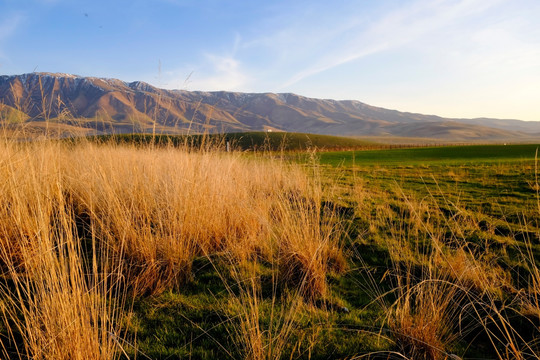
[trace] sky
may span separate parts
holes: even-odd
[[[57,72],[134,81],[140,80],[162,88],[190,90],[220,90],[250,92],[291,92],[310,97],[358,100],[371,105],[405,111],[459,118],[489,117],[540,121],[540,0],[532,0],[280,0],[264,1],[250,0],[0,0],[0,75],[12,75],[33,72]]]

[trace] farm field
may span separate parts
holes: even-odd
[[[496,145],[285,154],[262,152],[222,152],[207,147],[198,151],[177,146],[107,142],[41,142],[22,144],[3,141],[0,154],[3,205],[0,216],[0,263],[3,273],[0,288],[4,325],[1,329],[4,358],[262,359],[499,359],[540,357],[540,232],[536,145]]]
[[[323,164],[340,165],[348,167],[355,164],[362,165],[420,165],[424,164],[429,165],[455,165],[476,163],[497,162],[512,162],[530,160],[534,159],[536,148],[540,145],[530,144],[519,144],[515,145],[480,145],[448,146],[393,149],[387,149],[367,151],[344,151],[346,152],[333,151],[321,153],[321,161]]]
[[[471,145],[473,146],[446,147],[337,152],[324,152],[319,154],[319,162],[329,177],[344,185],[344,188],[353,183],[360,182],[366,187],[378,191],[389,191],[396,188],[403,192],[411,192],[418,196],[424,197],[428,196],[434,199],[455,204],[462,204],[470,209],[476,206],[491,208],[499,216],[514,214],[533,215],[537,209],[535,156],[538,145]]]

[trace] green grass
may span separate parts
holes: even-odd
[[[226,134],[224,138],[229,139],[242,149],[261,149],[298,151],[310,149],[329,150],[327,149],[349,148],[374,146],[378,143],[346,137],[312,134],[276,132],[268,132],[264,133],[258,132],[249,132],[247,133]]]
[[[145,298],[136,301],[130,320],[129,336],[131,344],[136,342],[137,347],[127,346],[126,351],[130,357],[158,359],[182,358],[199,359],[237,359],[241,357],[234,335],[234,327],[238,327],[238,314],[234,307],[230,305],[231,294],[224,288],[224,283],[231,285],[236,281],[227,276],[227,268],[215,267],[205,258],[201,258],[196,261],[193,280],[181,292],[169,291],[158,296]],[[388,348],[389,344],[377,338],[381,323],[372,321],[381,315],[379,310],[374,307],[365,308],[371,301],[370,297],[358,293],[359,279],[352,273],[344,277],[331,279],[335,291],[334,296],[340,302],[339,306],[328,304],[303,305],[299,309],[290,340],[284,351],[283,358],[307,358],[309,347],[312,354],[310,359],[346,358],[352,353],[361,353]],[[274,283],[262,276],[261,322],[266,329],[273,315],[282,311],[285,304],[280,301],[274,302]],[[261,269],[264,274],[272,270],[262,264]],[[308,337],[316,334],[316,341],[310,344]],[[339,310],[344,306],[351,309],[348,313]],[[300,343],[305,344],[300,348],[296,347]]]
[[[312,134],[276,132],[246,132],[244,133],[210,134],[204,135],[159,135],[153,136],[150,134],[129,134],[105,135],[92,137],[88,138],[95,141],[102,141],[106,142],[111,140],[121,143],[150,144],[153,142],[159,145],[164,145],[171,144],[175,146],[182,145],[188,145],[196,147],[206,144],[218,145],[222,148],[226,148],[226,143],[229,142],[232,149],[240,150],[275,151],[303,151],[308,149],[329,150],[333,149],[360,148],[379,146],[378,143],[346,137]]]
[[[394,149],[359,151],[327,152],[320,154],[320,160],[322,164],[329,164],[335,166],[341,166],[348,167],[354,164],[359,165],[400,165],[443,164],[483,163],[488,162],[533,160],[535,156],[535,151],[540,145],[534,144],[526,145],[480,145],[458,146]]]
[[[389,191],[398,187],[403,190],[421,196],[429,195],[440,200],[459,201],[469,207],[479,207],[485,210],[489,208],[497,217],[505,215],[512,221],[519,212],[530,214],[536,207],[536,193],[534,189],[535,175],[535,153],[539,145],[482,145],[428,148],[335,152],[319,153],[320,164],[324,166],[326,176],[338,179],[346,188],[360,178],[364,185],[380,191]]]

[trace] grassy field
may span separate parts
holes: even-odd
[[[154,144],[164,146],[171,144],[175,146],[187,146],[199,148],[209,145],[214,149],[218,148],[225,149],[228,142],[230,150],[249,151],[289,151],[296,152],[311,149],[326,150],[353,149],[385,146],[375,142],[352,138],[326,135],[298,133],[274,132],[246,132],[242,133],[191,135],[160,135],[154,136],[150,134],[132,134],[106,135],[91,137],[93,141],[104,142],[112,141],[122,144],[139,144],[143,145]]]
[[[180,143],[158,146],[124,137],[122,141],[39,142],[17,143],[6,140],[0,143],[1,208],[0,213],[0,295],[4,326],[0,328],[3,358],[62,359],[227,359],[531,359],[540,358],[540,203],[535,154],[537,145],[475,146],[312,153],[308,155],[282,156],[266,152],[223,152],[222,140],[196,151]]]
[[[530,144],[524,145],[479,145],[457,146],[430,147],[420,148],[391,149],[364,151],[327,152],[320,155],[321,163],[349,167],[355,164],[360,165],[419,165],[424,164],[428,165],[445,164],[467,164],[491,162],[525,161],[534,159],[536,149],[540,145]]]

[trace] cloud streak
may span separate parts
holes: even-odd
[[[503,2],[503,0],[498,0],[487,2],[483,0],[439,0],[435,1],[429,0],[419,0],[410,5],[391,12],[383,16],[366,29],[359,27],[338,34],[331,40],[335,45],[330,49],[329,54],[322,56],[306,68],[296,73],[283,83],[282,87],[288,87],[297,83],[306,78],[359,59],[385,51],[395,49],[413,43],[426,36],[430,36],[435,32],[462,20],[467,17],[481,13]],[[345,41],[339,39],[348,37],[352,39]]]
[[[236,91],[245,90],[251,81],[251,77],[246,72],[243,68],[242,63],[232,55],[219,55],[207,53],[203,57],[202,61],[196,65],[187,65],[180,68],[165,72],[164,75],[166,82],[163,87],[171,89],[214,91],[222,90],[229,91]]]
[[[4,52],[4,42],[15,35],[17,30],[20,26],[22,22],[24,17],[20,14],[8,14],[4,19],[0,18],[0,59],[8,59]]]
[[[14,35],[15,32],[21,23],[23,18],[23,16],[19,14],[11,14],[7,16],[0,20],[0,42]]]
[[[197,88],[205,90],[227,90],[231,91],[243,89],[249,81],[249,78],[242,69],[242,65],[240,61],[231,56],[220,56],[212,54],[207,54],[206,58],[208,66],[208,71],[206,75],[201,77],[200,74],[194,73],[192,78],[193,80],[193,85]]]

